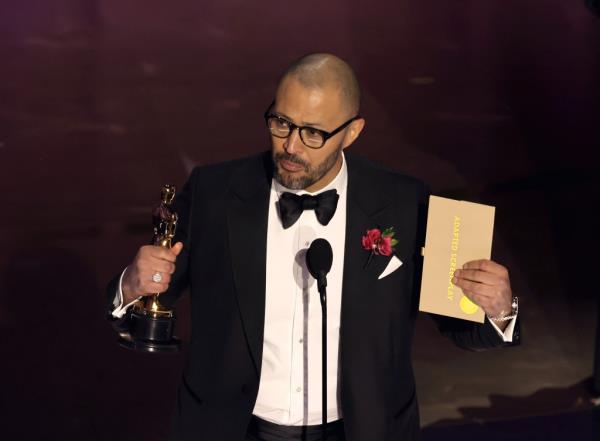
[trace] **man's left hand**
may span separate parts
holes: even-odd
[[[488,316],[495,317],[495,316],[507,314],[511,312],[512,296],[508,270],[503,266],[491,260],[485,259],[466,262],[461,269],[457,269],[454,273],[454,277],[452,283],[461,288],[464,294],[473,302],[482,308]],[[497,325],[504,324],[506,326],[507,322],[496,322]]]

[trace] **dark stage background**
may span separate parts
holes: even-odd
[[[462,352],[440,337],[426,315],[419,319],[414,356],[425,439],[588,439],[592,438],[592,412],[586,380],[592,373],[598,292],[597,223],[600,80],[600,21],[581,1],[539,0],[387,1],[343,0],[293,2],[113,0],[0,0],[0,244],[1,438],[8,440],[87,440],[164,439],[184,356],[156,357],[119,350],[115,335],[103,318],[105,283],[129,262],[138,246],[148,241],[151,228],[150,213],[163,182],[182,184],[193,166],[255,153],[269,146],[261,114],[272,99],[278,75],[290,61],[310,51],[330,51],[348,60],[356,69],[363,87],[366,130],[352,150],[427,181],[436,194],[470,199],[498,206],[493,257],[510,268],[514,292],[520,296],[523,326],[521,347],[482,353]],[[179,308],[181,334],[187,334],[186,301]]]

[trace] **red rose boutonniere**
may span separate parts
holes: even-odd
[[[365,269],[369,264],[374,254],[375,255],[389,256],[393,253],[395,245],[399,242],[394,238],[395,232],[393,227],[389,227],[382,232],[379,228],[369,229],[362,238],[362,243],[363,249],[370,251],[369,256],[364,266]]]

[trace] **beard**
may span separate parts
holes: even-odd
[[[321,179],[333,168],[341,153],[342,149],[341,144],[319,164],[312,166],[300,158],[287,152],[273,153],[274,177],[278,183],[289,189],[296,190],[302,190],[312,185]],[[297,176],[286,171],[278,164],[283,160],[294,163],[304,167],[304,174]]]

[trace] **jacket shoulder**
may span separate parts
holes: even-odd
[[[254,188],[258,185],[263,185],[268,182],[270,185],[270,170],[271,156],[267,151],[262,153],[250,156],[217,163],[197,166],[193,169],[188,179],[188,185],[195,190],[196,195],[210,194],[211,196],[223,195],[233,188],[245,190],[245,187]]]
[[[392,190],[399,191],[402,193],[407,193],[418,194],[420,198],[424,198],[428,196],[430,192],[429,187],[425,182],[419,179],[388,167],[361,156],[351,153],[345,153],[349,167],[355,168],[363,177],[368,179],[371,184],[377,183],[377,186],[384,192]]]
[[[236,176],[238,172],[250,167],[260,167],[266,161],[267,152],[261,152],[260,154],[214,163],[195,166],[192,170],[190,177],[201,180],[212,179],[219,179],[220,182],[226,181]]]

